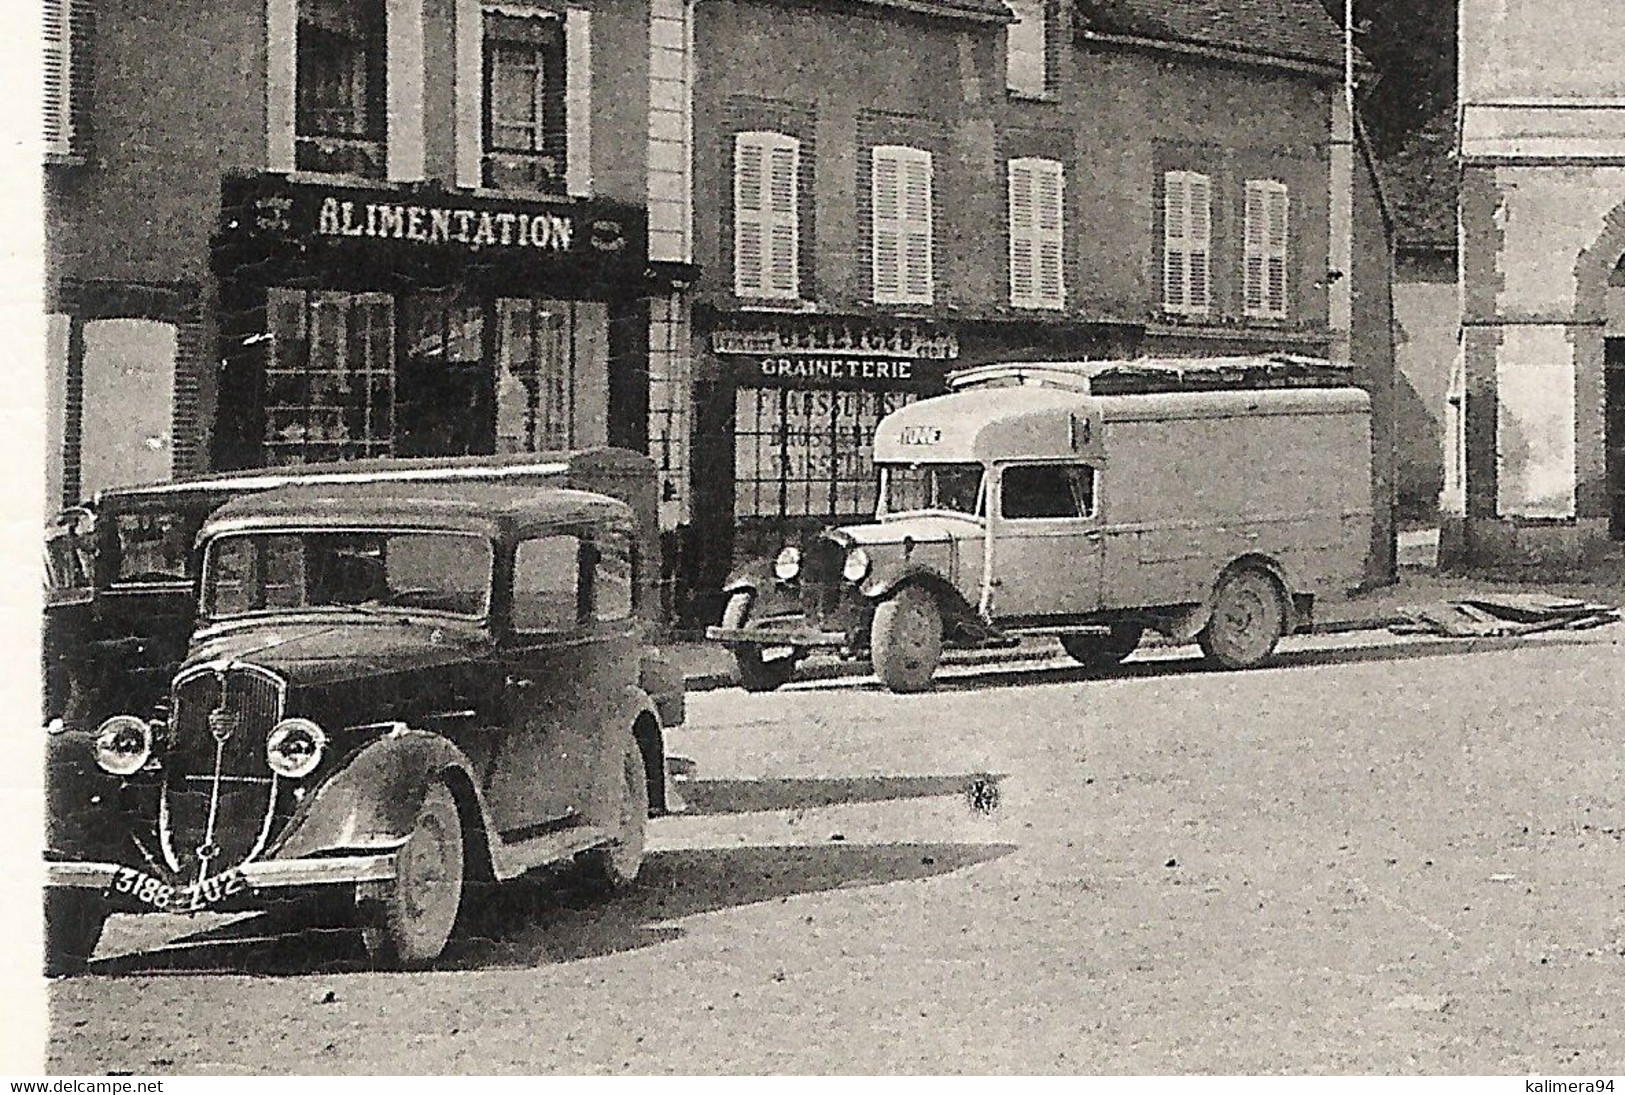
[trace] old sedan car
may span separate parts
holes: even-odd
[[[351,894],[367,950],[380,967],[411,967],[432,962],[446,945],[468,884],[510,879],[535,867],[576,859],[585,874],[609,890],[632,884],[641,869],[647,816],[666,802],[662,708],[640,684],[648,627],[639,614],[650,587],[635,509],[603,493],[493,483],[395,482],[291,486],[228,503],[204,525],[199,626],[160,717],[135,711],[108,718],[92,733],[63,732],[54,757],[48,841],[47,942],[51,967],[65,970],[89,957],[108,913],[247,909],[315,887]]]

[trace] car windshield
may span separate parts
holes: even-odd
[[[979,516],[985,511],[982,483],[983,468],[976,463],[951,464],[881,465],[881,513],[892,513],[923,510],[940,510]]]
[[[207,547],[202,611],[212,619],[269,612],[380,608],[434,612],[473,618],[483,617],[488,609],[493,551],[489,541],[477,535],[442,531],[391,530],[383,531],[284,531],[220,536]]]

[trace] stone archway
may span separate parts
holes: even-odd
[[[1578,466],[1577,499],[1580,513],[1593,513],[1607,520],[1609,539],[1625,541],[1625,315],[1618,314],[1625,306],[1625,202],[1621,202],[1605,219],[1604,226],[1595,243],[1580,254],[1576,266],[1576,310],[1575,347],[1577,365],[1577,436],[1599,438],[1601,445]]]

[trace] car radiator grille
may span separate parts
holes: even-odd
[[[265,742],[271,728],[281,718],[285,688],[282,678],[255,666],[233,665],[225,667],[210,666],[189,672],[175,682],[165,763],[166,772],[160,819],[160,834],[168,866],[190,879],[208,878],[255,856],[268,838],[276,803],[276,781],[265,759]]]

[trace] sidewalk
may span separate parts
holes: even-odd
[[[1397,583],[1368,590],[1345,598],[1323,598],[1316,603],[1315,634],[1330,634],[1383,629],[1401,621],[1400,608],[1471,595],[1498,593],[1539,593],[1597,601],[1612,605],[1625,605],[1625,558],[1607,560],[1587,571],[1556,574],[1507,572],[1466,575],[1443,574],[1428,568],[1402,567]],[[682,670],[688,691],[707,691],[737,684],[732,656],[718,644],[700,641],[665,642],[661,648]],[[1055,640],[1034,638],[1009,648],[946,652],[943,660],[946,665],[1010,664],[1051,660],[1061,655]],[[844,661],[831,655],[815,655],[797,667],[796,680],[814,680],[867,675],[871,672],[867,659]]]

